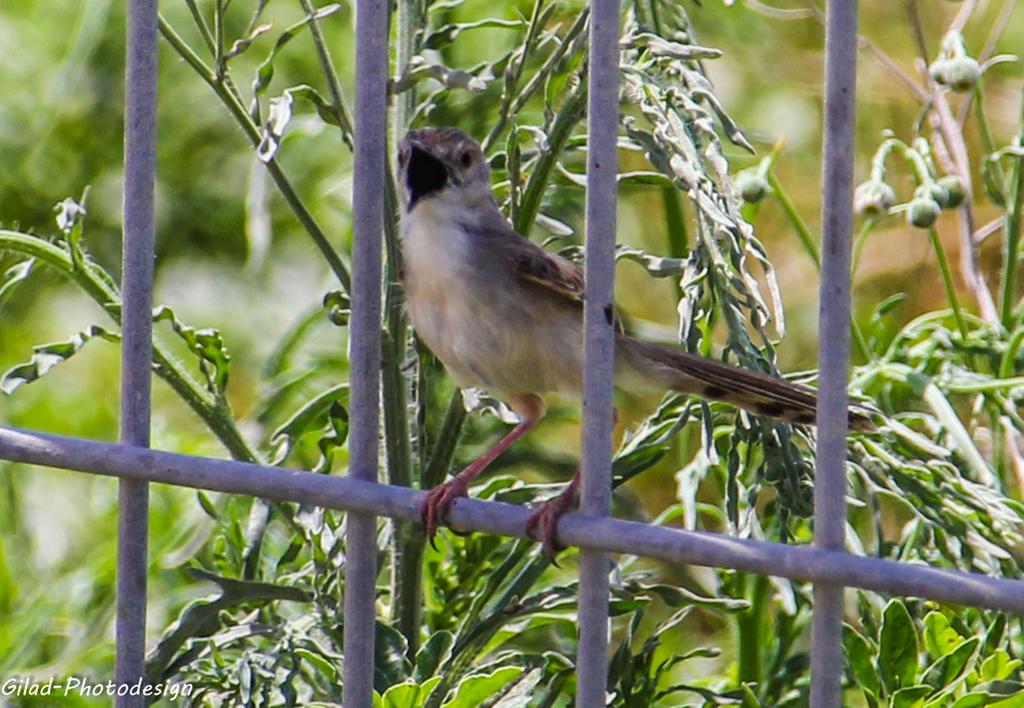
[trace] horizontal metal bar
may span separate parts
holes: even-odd
[[[570,513],[559,521],[559,540],[578,547],[637,555],[677,563],[734,569],[813,582],[828,582],[895,595],[920,597],[950,604],[973,606],[1024,614],[1024,582],[803,546],[735,538],[715,533],[686,531],[648,524]],[[125,478],[252,496],[418,521],[425,492],[345,477],[320,475],[302,471],[224,460],[218,460],[0,427],[0,459]],[[449,517],[455,529],[523,537],[528,507],[460,498],[453,506]]]

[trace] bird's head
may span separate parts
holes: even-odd
[[[481,200],[491,200],[491,186],[488,166],[479,143],[457,128],[427,128],[410,131],[400,143],[398,157],[399,177],[406,199],[406,208],[410,211],[423,199],[441,199],[454,204],[471,206]]]

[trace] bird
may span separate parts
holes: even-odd
[[[547,251],[514,230],[502,214],[492,194],[489,164],[478,142],[458,128],[413,129],[400,142],[397,153],[398,175],[402,187],[401,244],[403,261],[400,275],[409,318],[418,337],[436,356],[459,387],[480,387],[508,405],[519,416],[519,423],[487,451],[452,478],[429,491],[421,507],[422,521],[431,544],[455,500],[468,495],[469,484],[496,458],[535,427],[545,414],[545,395],[560,394],[579,400],[582,396],[584,271],[573,262]],[[688,352],[673,346],[642,341],[615,327],[615,386],[635,391],[680,392],[730,404],[755,414],[801,424],[815,423],[816,395],[812,388]],[[532,538],[538,534],[546,552],[558,553],[557,520],[576,504],[580,479],[578,472],[563,492],[531,513],[525,530]],[[848,418],[852,429],[869,429],[874,426],[867,411],[851,407]]]

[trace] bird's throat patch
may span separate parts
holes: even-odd
[[[442,162],[425,151],[414,146],[411,151],[407,172],[407,181],[410,197],[409,210],[423,197],[440,190],[448,183],[448,173]]]

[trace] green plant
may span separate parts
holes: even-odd
[[[871,303],[852,331],[859,358],[850,394],[876,402],[890,417],[879,432],[851,436],[849,544],[854,551],[993,574],[1016,575],[1024,509],[1019,501],[1023,325],[1014,265],[1020,257],[1021,139],[997,149],[984,116],[984,81],[995,60],[978,60],[979,76],[965,102],[977,115],[986,193],[1002,214],[1005,266],[997,297],[986,300],[977,259],[960,265],[981,317],[962,302],[937,226],[952,209],[971,237],[978,194],[963,163],[967,144],[940,90],[919,87],[931,109],[905,140],[886,134],[858,199],[866,216],[856,246],[860,255],[893,214],[919,206],[910,223],[927,228],[948,308],[903,317],[900,296]],[[341,6],[259,1],[248,5],[188,0],[166,7],[159,28],[168,46],[209,90],[210,103],[237,126],[295,222],[315,245],[336,282],[322,303],[304,302],[263,361],[259,394],[240,407],[229,395],[239,376],[220,330],[191,327],[167,307],[158,307],[154,369],[232,457],[334,473],[345,467],[348,275],[344,253],[298,183],[313,125],[336,134],[342,171],[353,139],[340,62],[332,58],[330,36],[343,23]],[[620,247],[619,260],[672,284],[680,318],[675,340],[705,355],[722,342],[724,358],[776,373],[776,348],[786,329],[775,271],[753,227],[776,205],[806,255],[818,264],[815,233],[800,214],[781,174],[789,154],[779,140],[756,163],[748,163],[753,146],[726,110],[704,68],[722,52],[700,44],[686,5],[647,0],[625,3],[622,34],[622,193],[655,197],[667,236],[663,248]],[[392,137],[422,123],[459,125],[484,140],[500,205],[516,228],[575,258],[585,162],[586,10],[538,0],[504,16],[483,16],[461,3],[399,3],[393,24]],[[344,537],[338,512],[197,494],[206,527],[176,572],[178,621],[163,629],[147,663],[151,680],[188,679],[197,687],[191,701],[304,705],[340,701]],[[433,550],[413,524],[380,525],[381,572],[375,679],[382,706],[568,705],[574,692],[575,593],[570,552],[556,569],[532,544],[500,538],[443,534]],[[803,584],[723,570],[705,573],[619,558],[613,579],[614,638],[608,685],[615,705],[803,705],[807,699],[809,591]],[[627,432],[615,456],[616,505],[627,515],[638,508],[631,481],[660,463],[674,468],[677,496],[652,522],[797,543],[810,541],[813,432],[742,415],[727,406],[670,396]],[[862,593],[846,641],[852,690],[881,705],[990,701],[1019,694],[1021,628],[997,614],[891,601]],[[383,364],[385,479],[392,484],[431,487],[498,431],[505,413],[490,398],[454,391],[436,362],[411,334],[402,311],[396,189],[389,175]],[[0,250],[12,258],[0,283],[0,302],[47,267],[61,273],[99,305],[108,321],[36,350],[29,362],[6,373],[2,387],[12,392],[99,340],[117,340],[119,294],[115,278],[87,250],[84,198],[61,202],[54,236],[0,230]],[[499,472],[483,480],[473,496],[525,504],[550,494],[550,486]],[[569,474],[574,462],[527,443],[501,460],[506,470],[526,462],[544,478]],[[966,44],[950,33],[941,62],[966,52]],[[907,190],[889,174],[905,164],[918,189]],[[316,62],[291,63],[308,36]],[[501,40],[469,43],[478,34]]]

